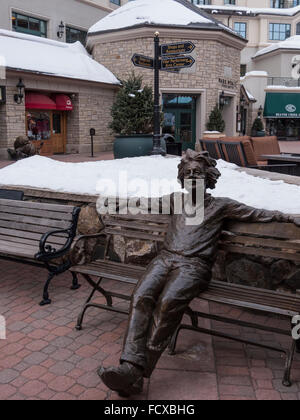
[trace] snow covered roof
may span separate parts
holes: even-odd
[[[209,12],[213,14],[226,14],[249,15],[254,15],[265,14],[272,15],[289,16],[293,16],[300,12],[300,6],[289,8],[260,8],[240,7],[233,5],[225,5],[221,6],[217,5],[199,5],[198,7]]]
[[[7,68],[27,71],[54,76],[98,82],[110,84],[119,84],[118,79],[106,68],[91,58],[82,44],[78,42],[71,44],[55,41],[35,36],[18,33],[12,31],[0,30],[0,57],[4,57],[4,61]]]
[[[144,25],[158,25],[177,26],[181,27],[186,26],[198,28],[213,29],[224,30],[240,38],[233,30],[224,25],[201,10],[196,6],[184,0],[135,0],[129,2],[111,13],[92,26],[89,31],[89,35],[91,35],[107,31],[112,31]]]
[[[299,50],[300,50],[300,35],[296,35],[289,38],[285,40],[271,45],[258,51],[253,58],[257,58],[258,57],[269,53],[280,49]]]

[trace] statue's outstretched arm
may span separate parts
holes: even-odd
[[[261,209],[257,209],[232,200],[228,200],[227,204],[226,209],[227,218],[236,220],[241,221],[258,222],[265,223],[275,222],[288,223],[294,223],[298,226],[300,226],[300,209],[299,211],[299,216],[287,214],[277,211],[272,211]]]

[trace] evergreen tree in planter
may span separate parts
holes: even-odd
[[[226,125],[224,120],[223,119],[222,114],[220,110],[218,105],[216,104],[209,117],[209,120],[207,124],[207,130],[210,131],[217,131],[221,133],[223,133],[225,129]]]
[[[153,144],[153,137],[152,137],[154,121],[154,104],[152,88],[149,86],[142,86],[142,76],[136,76],[133,71],[128,79],[122,81],[122,86],[117,95],[111,110],[112,121],[109,126],[117,136],[114,145],[114,150],[115,158],[131,157],[148,155],[151,153]]]
[[[264,126],[261,118],[259,117],[257,117],[254,121],[252,128],[252,135],[253,137],[257,136],[260,137],[265,136]]]

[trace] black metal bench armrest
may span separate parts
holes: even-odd
[[[36,259],[43,262],[48,261],[64,256],[70,249],[74,239],[74,237],[72,234],[71,229],[67,229],[63,230],[54,230],[44,234],[41,239],[39,244],[40,252],[35,255]],[[66,239],[66,243],[58,250],[49,244],[47,246],[47,241],[51,236],[59,234],[64,234],[65,232],[68,236]]]
[[[101,232],[94,234],[88,234],[80,235],[76,236],[71,246],[70,255],[70,260],[73,266],[74,265],[83,265],[90,261],[85,248],[85,242],[91,239],[95,239],[104,238],[105,240],[105,249],[107,249],[108,245],[108,237],[102,230]]]
[[[61,257],[65,256],[71,248],[71,246],[76,235],[78,221],[79,215],[81,209],[75,206],[72,216],[72,220],[68,229],[56,229],[48,232],[43,235],[40,241],[39,248],[40,252],[35,255],[35,258],[39,261],[47,262]],[[47,246],[47,242],[50,237],[54,235],[58,235],[59,234],[67,234],[66,243],[58,250],[49,244]]]

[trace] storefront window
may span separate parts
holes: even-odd
[[[50,121],[50,114],[46,111],[42,112],[38,111],[29,111],[27,114],[27,134],[30,140],[49,140],[51,136]]]
[[[284,141],[284,140],[293,141],[300,140],[300,119],[267,119],[267,130],[270,135],[277,136],[279,140]]]

